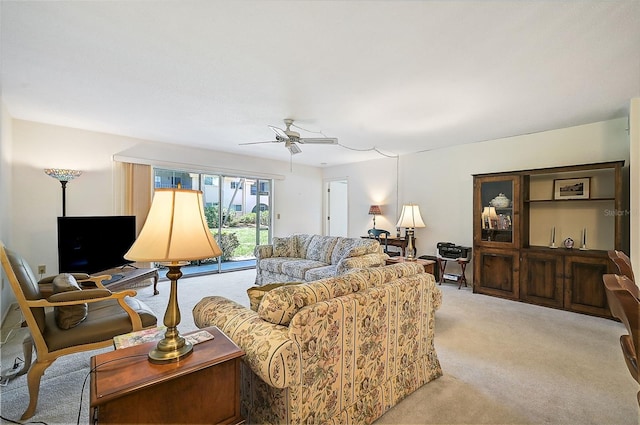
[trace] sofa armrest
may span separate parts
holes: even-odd
[[[194,323],[200,328],[211,326],[217,326],[241,348],[245,351],[244,361],[261,379],[272,387],[284,388],[300,384],[301,375],[300,370],[300,348],[288,337],[288,327],[272,324],[260,318],[257,313],[231,300],[217,296],[210,296],[202,299],[193,309]]]
[[[373,253],[367,254],[361,256],[345,258],[338,262],[336,272],[338,275],[342,274],[351,269],[364,268],[384,265],[387,258],[388,258],[387,254],[379,253]]]
[[[273,246],[271,245],[257,245],[254,250],[254,255],[258,261],[259,260],[265,258],[269,258],[273,256]]]

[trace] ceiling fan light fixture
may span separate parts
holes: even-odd
[[[285,145],[289,150],[291,154],[298,154],[302,152],[302,151],[296,144],[291,142],[287,142]]]

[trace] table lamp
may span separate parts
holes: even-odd
[[[376,215],[381,215],[381,209],[379,205],[371,205],[368,213],[369,215],[373,215],[373,229],[375,229],[375,219]]]
[[[425,225],[421,217],[418,205],[412,204],[404,204],[402,210],[401,215],[395,227],[401,227],[406,229],[407,243],[405,261],[415,261],[416,259],[414,252],[414,229],[425,227]]]
[[[177,298],[177,283],[182,274],[180,268],[188,261],[217,257],[222,254],[208,227],[203,208],[203,196],[200,190],[172,189],[156,189],[150,210],[139,236],[124,257],[134,261],[167,263],[169,270],[166,277],[172,281],[167,309],[164,316],[164,324],[167,328],[164,337],[149,354],[149,361],[153,363],[165,363],[176,362],[192,353],[193,346],[180,335],[177,328],[181,318]]]

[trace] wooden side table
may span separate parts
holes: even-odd
[[[240,358],[245,353],[215,326],[204,329],[214,335],[214,339],[194,345],[193,353],[179,362],[166,364],[153,364],[147,360],[148,352],[156,345],[155,341],[96,355],[91,358],[90,421],[99,424],[154,423],[174,424],[178,423],[201,424],[240,424],[244,422],[240,414]]]
[[[461,273],[462,274],[458,275],[459,281],[458,289],[461,289],[463,282],[466,288],[467,286],[466,273],[466,267],[470,260],[461,258],[455,259],[449,259],[442,257],[438,257],[437,259],[440,272],[440,277],[439,284],[442,284],[445,280],[445,272],[446,266],[448,261],[455,261],[459,265],[461,269]]]
[[[414,260],[409,262],[414,262],[423,265],[424,269],[426,273],[434,274],[434,269],[435,261],[431,260],[419,259]],[[402,263],[406,261],[405,257],[391,257],[386,260],[386,265],[396,264],[398,263]]]

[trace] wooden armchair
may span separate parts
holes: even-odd
[[[368,235],[370,238],[374,238],[380,242],[380,244],[384,246],[383,250],[387,255],[392,256],[397,256],[401,254],[398,252],[388,250],[388,242],[387,238],[390,237],[390,232],[386,230],[378,229],[368,229]]]
[[[620,336],[620,344],[626,364],[633,378],[640,384],[640,379],[638,365],[638,353],[640,353],[640,301],[638,288],[633,281],[624,275],[606,274],[603,277],[607,299],[612,315],[620,320],[626,327],[628,334]],[[637,395],[638,403],[640,406],[640,390]]]
[[[155,315],[145,304],[134,298],[136,291],[128,290],[113,293],[100,283],[109,276],[98,276],[78,283],[91,289],[71,290],[55,293],[47,298],[43,297],[33,271],[22,257],[9,250],[0,241],[0,258],[2,266],[14,293],[30,333],[23,342],[25,364],[19,375],[26,373],[29,392],[29,404],[22,416],[22,421],[34,415],[37,404],[41,378],[45,370],[59,357],[69,354],[98,349],[111,345],[114,336],[154,326],[158,323]],[[68,310],[61,310],[60,307],[71,307],[79,322],[70,325],[60,322],[61,318],[68,318]],[[71,274],[58,275],[62,280],[76,282]],[[37,351],[35,363],[31,364],[33,345]],[[76,313],[78,308],[83,312],[84,318],[78,318]]]
[[[630,259],[624,252],[616,250],[608,251],[608,257],[612,260],[619,270],[619,274],[626,276],[632,281],[635,282],[634,274],[632,268]]]

